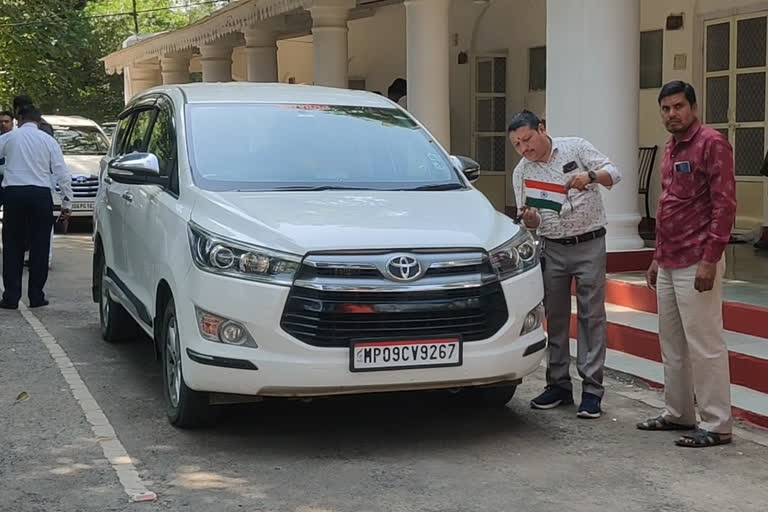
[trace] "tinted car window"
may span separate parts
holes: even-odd
[[[150,127],[156,111],[152,109],[140,111],[135,115],[136,119],[131,130],[128,141],[123,153],[144,152],[146,151],[147,134]]]
[[[147,152],[155,154],[158,158],[160,173],[165,176],[171,175],[171,168],[175,163],[176,147],[171,115],[167,108],[161,108],[158,112],[152,130],[147,148]]]
[[[133,116],[131,113],[123,118],[117,123],[116,132],[113,137],[114,143],[114,155],[121,155],[125,153],[125,143]]]

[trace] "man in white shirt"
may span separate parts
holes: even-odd
[[[607,218],[599,186],[609,189],[621,179],[620,171],[588,141],[577,137],[548,137],[544,124],[530,111],[523,111],[514,116],[508,127],[509,138],[516,151],[523,157],[512,175],[517,204],[523,206],[522,220],[528,228],[535,229],[544,240],[542,263],[545,307],[549,340],[546,390],[531,402],[532,408],[547,409],[574,403],[570,375],[570,350],[571,286],[575,279],[578,323],[577,368],[583,380],[581,402],[577,414],[580,418],[598,418],[601,414],[601,404],[604,388],[602,383],[606,349],[605,343],[606,329],[605,292],[606,252],[605,239]]]
[[[61,191],[62,199],[61,217],[66,220],[71,214],[71,199],[73,195],[71,184],[71,175],[65,163],[61,149],[55,139],[38,128],[37,124],[41,119],[40,111],[33,105],[24,105],[17,112],[19,128],[0,137],[0,158],[6,158],[6,167],[2,185],[4,189],[4,218],[2,234],[3,244],[3,277],[4,291],[0,307],[6,309],[16,309],[21,296],[23,267],[26,237],[29,232],[30,254],[28,296],[32,308],[49,305],[43,290],[48,276],[48,260],[53,213],[51,173],[53,174]]]

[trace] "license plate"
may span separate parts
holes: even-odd
[[[462,365],[462,343],[461,338],[453,336],[420,339],[378,340],[358,340],[352,342],[350,353],[350,370],[354,372],[404,369],[458,366]]]
[[[92,210],[94,206],[94,202],[93,201],[90,201],[86,202],[72,202],[71,204],[72,210]]]

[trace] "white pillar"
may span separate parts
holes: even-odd
[[[189,65],[191,56],[191,52],[180,52],[163,55],[160,59],[160,63],[162,79],[162,84],[181,84],[189,82]]]
[[[125,89],[124,94],[126,103],[134,96],[138,93],[149,88],[160,85],[162,81],[158,59],[154,58],[146,61],[137,62],[129,66],[125,71]]]
[[[232,81],[232,59],[233,43],[227,38],[223,38],[200,46],[202,73],[202,78],[203,82],[228,82]]]
[[[409,112],[427,127],[437,140],[448,150],[450,149],[450,82],[449,65],[450,61],[449,32],[449,24],[450,0],[406,0],[407,86],[407,107]]]
[[[312,17],[313,53],[313,68],[314,84],[318,85],[344,88],[348,88],[348,28],[347,24],[349,12],[356,4],[356,0],[313,0],[308,8]]]
[[[554,136],[579,136],[585,138],[614,162],[622,173],[622,181],[611,190],[602,190],[608,217],[608,233],[606,242],[608,250],[626,250],[643,248],[644,244],[637,231],[641,217],[638,210],[638,129],[640,0],[571,0],[567,1],[547,0],[547,68],[546,115],[547,131]]]
[[[247,58],[247,80],[250,82],[277,82],[277,50],[276,37],[272,29],[253,26],[246,30],[244,33],[246,44],[245,50]]]

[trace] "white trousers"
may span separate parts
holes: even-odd
[[[665,395],[666,409],[664,416],[671,421],[682,424],[696,424],[696,401],[701,419],[700,428],[717,433],[731,433],[732,423],[729,363],[727,346],[724,339],[722,311],[722,279],[725,269],[725,255],[717,265],[717,273],[712,291],[701,293],[694,288],[697,265],[681,269],[669,269],[659,268],[657,283],[657,294],[659,318],[659,333],[665,377]]]

